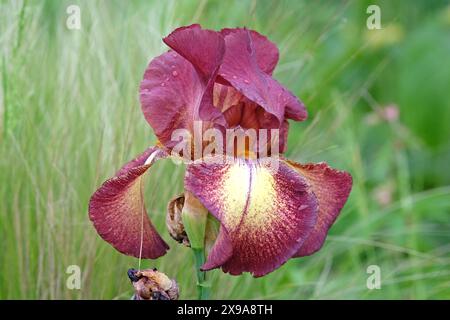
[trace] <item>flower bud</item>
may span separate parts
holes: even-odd
[[[220,225],[217,219],[207,212],[206,210],[192,194],[189,195],[189,206],[184,211],[185,199],[184,193],[175,197],[169,202],[167,210],[166,223],[170,236],[178,242],[188,247],[191,246],[189,239],[184,226],[182,216],[183,210],[186,217],[191,223],[195,223],[191,220],[201,220],[197,223],[203,224],[204,215],[206,213],[207,217],[206,221],[204,239],[203,245],[208,252],[214,244],[218,234]],[[198,213],[194,215],[194,211]]]
[[[194,249],[203,249],[205,244],[205,232],[207,219],[208,215],[208,211],[196,197],[191,193],[185,190],[184,197],[184,205],[182,211],[182,220],[187,236],[188,234],[190,246]]]
[[[166,223],[170,236],[175,240],[180,243],[186,246],[191,246],[183,224],[182,217],[182,211],[184,206],[185,200],[184,194],[181,194],[170,201],[167,208]]]

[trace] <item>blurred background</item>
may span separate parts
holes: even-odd
[[[0,299],[129,299],[133,291],[125,272],[128,268],[137,267],[138,260],[120,254],[98,236],[88,218],[87,207],[91,194],[124,163],[156,141],[141,112],[138,97],[138,87],[148,61],[168,49],[160,39],[177,27],[197,22],[206,28],[247,27],[266,35],[280,47],[280,62],[273,75],[306,103],[310,116],[306,122],[291,124],[287,156],[299,162],[327,161],[331,166],[351,172],[355,182],[349,200],[332,229],[322,250],[313,256],[292,260],[268,276],[256,279],[248,275],[234,277],[217,270],[207,273],[213,287],[212,298],[247,299],[409,299],[450,298],[450,96],[450,3],[445,1],[151,1],[0,1]],[[146,182],[146,203],[150,216],[171,248],[167,255],[155,261],[143,261],[143,267],[156,267],[180,283],[182,299],[196,299],[192,252],[172,241],[164,224],[167,201],[181,191],[184,168],[165,161],[155,165]],[[381,8],[381,30],[368,30],[366,10],[371,3]],[[71,30],[66,27],[67,7],[73,4],[80,6],[81,30]],[[79,265],[82,277],[80,290],[70,290],[66,285],[69,265]],[[381,271],[381,289],[369,290],[366,285],[369,265],[378,265]]]

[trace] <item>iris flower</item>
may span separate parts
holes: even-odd
[[[215,31],[203,29],[197,25],[178,28],[163,40],[171,49],[150,62],[140,86],[140,99],[143,113],[159,142],[125,165],[93,194],[89,206],[89,216],[100,236],[120,252],[131,256],[155,259],[165,254],[169,247],[158,233],[145,212],[142,188],[142,177],[157,160],[172,157],[171,153],[179,141],[173,139],[174,132],[180,128],[194,134],[196,120],[202,120],[201,132],[211,127],[220,130],[255,129],[278,129],[280,133],[278,147],[280,155],[276,160],[277,170],[273,170],[268,162],[257,152],[247,158],[248,152],[233,154],[234,161],[206,161],[192,156],[186,166],[184,189],[202,208],[220,222],[220,229],[201,270],[219,268],[233,275],[249,272],[258,277],[273,271],[291,258],[311,255],[322,247],[329,229],[337,218],[349,195],[353,183],[350,173],[333,169],[323,162],[302,164],[284,158],[289,120],[302,121],[308,117],[303,103],[271,76],[280,56],[276,45],[257,32],[243,28]],[[269,138],[268,147],[274,149]],[[210,158],[218,157],[214,153]]]

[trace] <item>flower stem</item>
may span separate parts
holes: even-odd
[[[201,271],[200,268],[203,264],[205,261],[205,253],[203,248],[193,248],[193,250],[195,258],[195,264],[197,280],[198,299],[201,300],[207,300],[209,296],[210,288],[210,287],[206,281],[206,272]]]
[[[183,225],[189,240],[190,245],[194,254],[197,280],[198,300],[204,300],[208,299],[210,288],[206,281],[206,274],[200,270],[205,261],[205,233],[208,214],[207,210],[194,195],[185,191],[185,198],[182,216]]]

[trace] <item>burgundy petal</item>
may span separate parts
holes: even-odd
[[[344,171],[339,171],[329,167],[326,163],[308,164],[304,165],[290,161],[287,162],[298,171],[307,181],[318,200],[319,210],[317,222],[313,230],[300,249],[293,257],[298,257],[310,255],[317,251],[322,247],[328,232],[328,231],[338,216],[348,197],[352,187],[352,178],[350,174]]]
[[[270,76],[261,70],[258,64],[254,45],[249,31],[245,29],[239,29],[225,35],[225,41],[226,49],[222,65],[219,71],[220,76],[229,82],[234,87],[248,98],[264,108],[268,112],[274,115],[278,120],[280,125],[285,118],[301,121],[306,119],[307,113],[303,103],[299,101],[296,97]]]
[[[217,268],[223,265],[232,257],[233,253],[232,240],[231,240],[225,227],[221,224],[219,231],[219,233],[208,255],[207,260],[201,269],[205,271]]]
[[[220,34],[207,30],[203,30],[196,26],[192,26],[177,29],[164,40],[178,52],[173,51],[165,53],[151,61],[144,75],[140,88],[140,98],[143,112],[146,119],[153,129],[160,142],[167,148],[171,148],[179,141],[172,141],[172,133],[177,129],[186,129],[192,132],[194,120],[215,121],[220,124],[225,122],[221,113],[213,105],[213,87],[218,68],[223,56],[223,39]]]
[[[276,45],[264,36],[257,32],[253,30],[249,30],[254,49],[255,51],[256,61],[260,69],[267,74],[271,75],[277,64],[279,59],[279,51]],[[238,28],[226,28],[221,30],[221,33],[225,36],[231,33],[236,32],[241,32],[246,29]]]
[[[278,170],[274,170],[269,163],[258,161],[247,161],[242,159],[235,162],[219,163],[198,162],[189,166],[185,180],[185,188],[193,193],[203,204],[221,223],[221,229],[217,240],[203,268],[205,270],[221,266],[224,271],[236,275],[246,272],[251,272],[255,277],[264,275],[274,270],[287,261],[300,247],[316,223],[317,213],[317,201],[314,194],[309,190],[306,180],[294,169],[283,162],[278,162]]]
[[[191,63],[202,77],[205,83],[208,82],[212,75],[216,73],[222,61],[225,50],[225,45],[223,37],[217,32],[210,30],[202,29],[198,23],[190,26],[181,27],[176,29],[163,40],[167,45]]]
[[[164,38],[164,42],[175,51],[191,63],[197,71],[203,82],[204,90],[204,94],[200,102],[199,111],[200,118],[205,121],[214,121],[221,124],[225,124],[220,112],[213,106],[213,89],[216,77],[220,66],[223,60],[225,49],[225,43],[222,35],[215,31],[203,29],[197,24],[179,28],[175,30],[168,36]]]
[[[89,205],[89,216],[100,236],[120,252],[137,257],[148,258],[154,259],[164,255],[169,247],[167,245],[157,232],[148,217],[145,209],[142,192],[142,176],[152,165],[158,159],[165,156],[164,152],[156,147],[151,147],[135,159],[122,167],[114,177],[108,180],[92,195]]]

